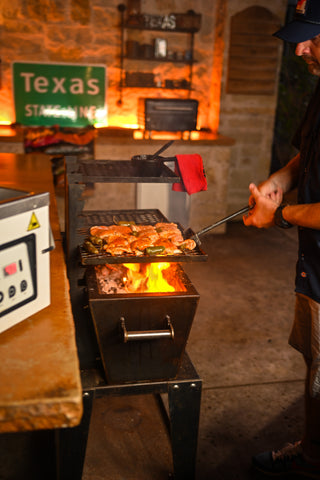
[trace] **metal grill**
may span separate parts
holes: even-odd
[[[106,376],[110,383],[123,383],[175,378],[179,369],[199,300],[199,294],[183,271],[181,267],[177,264],[177,272],[183,278],[186,289],[184,292],[127,294],[101,294],[97,286],[97,281],[94,269],[86,268],[86,278],[88,291],[89,305],[93,321]]]
[[[134,209],[130,210],[119,210],[97,211],[83,211],[85,221],[84,226],[90,227],[93,225],[111,225],[120,221],[133,221],[137,224],[148,224],[152,225],[161,222],[168,222],[167,218],[157,209]]]
[[[83,236],[83,242],[88,235],[90,226],[99,225],[111,225],[121,221],[133,221],[137,224],[146,224],[153,225],[159,222],[168,222],[167,218],[157,209],[149,210],[129,210],[87,211],[83,211],[82,216],[82,228],[76,232]],[[94,254],[86,252],[80,245],[81,265],[95,265],[107,263],[111,264],[116,263],[151,263],[163,261],[164,262],[183,262],[206,261],[207,256],[198,245],[194,250],[185,252],[180,254],[170,255],[146,255],[136,256],[132,254],[126,254],[118,256],[112,256],[109,254]],[[182,228],[178,223],[178,228],[183,232]]]
[[[141,166],[130,161],[122,160],[103,160],[95,161],[78,159],[69,174],[69,182],[96,183],[109,183],[113,182],[122,183],[180,183],[180,177],[175,174],[171,169],[162,162],[157,165],[153,164]]]

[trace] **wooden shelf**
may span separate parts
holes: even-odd
[[[193,28],[194,29],[182,28],[174,28],[176,29],[165,28],[157,27],[159,28],[145,26],[141,25],[134,25],[129,23],[125,23],[123,28],[130,29],[140,30],[155,31],[159,31],[167,33],[182,33],[186,34],[187,33],[191,34],[196,33],[200,30],[199,29]]]
[[[120,26],[121,30],[120,77],[120,86],[119,84],[120,97],[119,102],[122,103],[122,92],[123,88],[143,88],[167,90],[177,90],[189,92],[192,90],[192,76],[193,64],[197,62],[194,59],[194,34],[199,31],[201,22],[201,15],[197,14],[192,10],[190,10],[184,14],[179,14],[171,13],[162,16],[149,14],[139,14],[130,16],[125,19],[125,13],[126,7],[123,3],[117,6],[121,16]],[[125,72],[124,61],[155,62],[158,64],[169,63],[184,65],[189,66],[189,74],[187,79],[189,86],[164,86],[158,87],[152,84],[152,78],[145,86],[143,81],[132,85],[127,85],[123,77]],[[174,57],[155,57],[155,48],[148,49],[147,56],[141,55],[140,45],[139,42],[131,42],[136,46],[125,53],[125,29],[149,31],[154,32],[186,34],[189,36],[190,44],[188,50],[190,58],[182,58],[178,51]],[[168,51],[160,51],[164,54]],[[180,58],[177,58],[179,54]]]
[[[191,65],[194,63],[198,63],[194,60],[183,60],[185,59],[180,60],[175,58],[161,57],[153,57],[147,58],[149,57],[133,56],[129,56],[125,55],[124,58],[127,60],[145,61],[147,62],[168,63],[179,63],[187,65]]]
[[[194,90],[190,88],[178,87],[168,87],[164,86],[158,87],[154,85],[155,86],[149,86],[139,85],[129,86],[124,84],[123,87],[124,88],[131,88],[129,89],[136,88],[140,89],[143,88],[153,89],[162,90],[182,90],[189,91]]]

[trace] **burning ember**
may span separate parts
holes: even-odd
[[[95,267],[99,288],[101,294],[138,293],[153,293],[182,292],[187,290],[178,272],[177,264],[164,262],[146,264],[142,263],[122,264],[118,265],[111,264],[99,265]]]

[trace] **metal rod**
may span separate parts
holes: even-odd
[[[158,151],[153,154],[151,158],[155,158],[157,156],[169,147],[174,141],[175,140],[171,140],[161,147]]]
[[[194,50],[194,32],[191,33],[190,44],[191,42],[190,48],[191,54],[192,56],[190,61],[189,70],[189,85],[188,98],[190,98],[191,94],[193,78],[193,66],[194,58],[193,60]]]
[[[247,206],[220,220],[215,223],[204,228],[195,234],[194,237],[196,238],[205,233],[223,224],[239,215],[247,213],[252,207],[251,206]]]
[[[161,330],[139,331],[127,331],[124,317],[121,317],[120,321],[120,325],[122,330],[124,343],[131,341],[152,340],[164,338],[169,338],[174,339],[174,330],[169,317],[167,314],[166,318],[168,330]]]
[[[124,56],[124,13],[127,7],[123,4],[118,4],[118,9],[120,13],[121,19],[121,42],[120,63],[120,73],[119,90],[120,96],[118,101],[118,105],[122,105],[123,84],[123,80],[124,66],[123,62]]]

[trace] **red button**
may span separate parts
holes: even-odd
[[[17,272],[17,264],[15,263],[11,263],[13,264],[7,265],[4,269],[5,275],[11,275]]]

